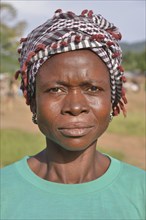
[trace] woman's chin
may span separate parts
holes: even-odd
[[[72,138],[69,140],[64,142],[60,142],[59,146],[64,149],[68,151],[83,151],[85,150],[92,145],[94,145],[96,148],[96,145],[97,139],[93,141],[89,141],[89,140],[84,141],[80,138]]]

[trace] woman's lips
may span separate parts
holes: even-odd
[[[60,128],[59,130],[62,135],[68,137],[80,137],[85,135],[89,133],[93,127],[93,126],[91,127],[75,127],[69,128],[71,127],[67,128]]]

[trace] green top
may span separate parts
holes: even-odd
[[[74,220],[87,220],[97,219],[112,220],[116,219],[121,220],[144,220],[145,218],[145,182],[145,171],[127,164],[121,162],[111,157],[110,156],[111,162],[110,166],[104,175],[97,179],[86,183],[76,184],[65,184],[50,182],[39,177],[31,171],[27,162],[27,156],[21,160],[13,164],[6,167],[1,170],[1,191],[2,193],[1,198],[2,202],[1,215],[1,219],[6,220],[12,219],[15,220],[19,219],[28,220],[34,219],[67,220],[71,219]]]

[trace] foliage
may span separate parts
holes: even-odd
[[[135,53],[141,53],[144,49],[145,47],[146,49],[146,42],[144,39],[143,41],[135,42],[132,43],[120,42],[119,43],[122,49],[123,53],[126,53],[130,51],[130,52]]]
[[[0,70],[1,73],[9,73],[9,72],[14,75],[14,74],[19,67],[18,68],[17,54],[15,54],[17,53],[13,54],[13,56],[4,55],[4,54],[1,56],[0,61],[1,61]]]
[[[126,52],[123,56],[123,65],[125,69],[126,70],[131,71],[140,70],[138,71],[142,72],[146,71],[146,51],[140,52],[141,53],[132,52],[128,51],[130,52]]]
[[[14,7],[8,3],[4,3],[4,2],[0,4],[1,18],[3,23],[5,23],[9,22],[16,17],[16,11]]]
[[[18,46],[18,39],[22,34],[26,26],[26,22],[24,21],[15,22],[16,16],[17,18],[17,13],[14,7],[11,5],[7,3],[0,3],[1,22],[0,34],[1,38],[0,43],[1,54],[1,63],[0,67],[1,69],[0,71],[3,72],[12,72],[13,70],[7,66],[7,63],[9,64],[9,59],[11,63],[10,67],[11,65],[15,66],[17,61],[16,55],[16,51]],[[2,62],[5,60],[6,62]],[[14,55],[15,53],[15,57]]]

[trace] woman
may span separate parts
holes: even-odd
[[[124,106],[127,102],[123,88],[124,77],[121,65],[121,50],[117,41],[121,39],[121,34],[114,25],[110,23],[100,15],[94,15],[92,11],[84,10],[79,17],[72,12],[63,13],[60,9],[55,12],[54,17],[31,32],[28,37],[21,40],[22,46],[19,50],[20,56],[20,69],[16,74],[16,79],[20,73],[22,79],[21,88],[28,104],[33,114],[33,122],[37,124],[40,130],[46,137],[46,147],[43,151],[36,155],[31,157],[27,157],[7,167],[2,170],[3,201],[2,214],[2,219],[86,219],[119,219],[132,220],[144,219],[144,171],[137,168],[121,162],[109,156],[96,151],[97,140],[106,130],[113,116],[118,115],[121,109],[125,115],[126,111]]]

